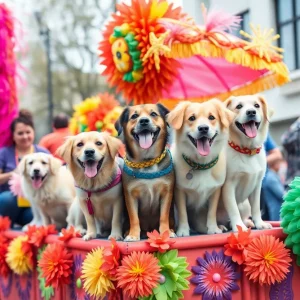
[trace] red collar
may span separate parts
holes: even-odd
[[[239,146],[235,144],[231,141],[231,142],[228,141],[229,146],[235,150],[236,151],[240,153],[252,156],[260,153],[262,146],[258,148],[251,149],[247,148],[246,147],[242,148]]]

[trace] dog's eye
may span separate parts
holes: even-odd
[[[155,112],[151,112],[150,116],[155,117],[159,115]]]
[[[77,144],[77,147],[82,147],[84,144],[81,142]]]
[[[131,118],[132,120],[133,118],[133,120],[138,118],[138,114],[136,113],[132,115]]]
[[[243,106],[240,104],[236,106],[236,109],[241,109]]]
[[[101,146],[103,144],[99,141],[98,141],[95,143],[97,146]]]
[[[195,116],[191,116],[190,118],[189,116],[189,121],[195,121],[196,120]]]
[[[215,117],[212,115],[211,115],[207,118],[210,120],[215,120]]]
[[[44,165],[48,164],[47,163],[43,161],[42,164]]]
[[[32,165],[33,163],[33,161],[31,161],[27,164]]]
[[[255,104],[254,107],[259,108],[261,106],[259,104]]]

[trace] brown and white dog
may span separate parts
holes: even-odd
[[[121,173],[116,158],[121,142],[107,133],[90,132],[81,133],[73,137],[69,137],[65,143],[58,149],[58,155],[62,157],[67,164],[73,176],[76,183],[76,193],[79,200],[80,206],[86,220],[87,226],[87,232],[83,239],[88,240],[96,238],[97,232],[97,223],[100,227],[98,231],[101,236],[108,236],[117,240],[122,240],[123,197],[121,178]]]
[[[186,101],[181,102],[168,116],[168,122],[175,130],[175,140],[171,147],[171,151],[173,156],[176,174],[175,197],[175,203],[178,215],[178,223],[177,236],[190,236],[190,229],[201,233],[213,234],[222,232],[222,227],[218,228],[216,214],[222,186],[225,181],[226,171],[226,159],[225,148],[228,138],[228,129],[233,119],[234,115],[231,111],[227,109],[221,101],[214,99],[207,102],[201,103],[194,103]]]
[[[235,115],[234,121],[230,127],[229,142],[227,146],[227,174],[225,183],[222,189],[222,199],[230,219],[233,231],[237,231],[237,225],[241,226],[243,230],[247,230],[247,226],[253,223],[248,219],[251,214],[256,229],[267,229],[273,227],[261,219],[260,203],[260,197],[262,181],[266,170],[266,155],[263,146],[267,136],[269,120],[272,114],[263,96],[259,95],[248,96],[231,97],[224,103]],[[250,201],[251,212],[243,208],[249,206]]]
[[[125,200],[129,217],[130,225],[130,229],[125,241],[136,241],[140,240],[141,231],[142,233],[158,229],[162,233],[166,231],[170,231],[170,237],[175,235],[170,230],[169,218],[173,195],[174,181],[174,171],[171,157],[169,153],[166,149],[168,133],[167,129],[166,116],[169,111],[165,107],[160,104],[154,105],[150,104],[126,107],[115,125],[119,135],[123,140],[126,146],[126,157],[122,176]]]

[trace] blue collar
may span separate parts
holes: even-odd
[[[168,174],[173,170],[173,163],[171,154],[169,150],[169,148],[167,151],[169,155],[170,159],[170,164],[164,169],[157,172],[149,173],[145,172],[133,171],[134,170],[130,168],[124,163],[123,171],[128,175],[139,179],[154,179],[159,178]]]

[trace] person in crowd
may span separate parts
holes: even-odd
[[[13,120],[10,127],[13,138],[13,142],[12,146],[0,148],[0,216],[8,216],[11,220],[13,226],[16,223],[22,226],[30,222],[32,217],[31,207],[19,207],[17,199],[10,191],[8,183],[9,180],[23,156],[35,152],[43,152],[48,153],[47,150],[34,144],[34,136],[35,136],[33,120],[30,112],[26,110],[21,110],[18,117]]]
[[[54,117],[53,126],[53,132],[47,135],[46,135],[40,140],[39,145],[44,148],[48,150],[51,154],[57,157],[56,155],[56,151],[64,142],[66,137],[71,135],[70,131],[69,130],[69,118],[66,114],[62,113],[61,113]]]

